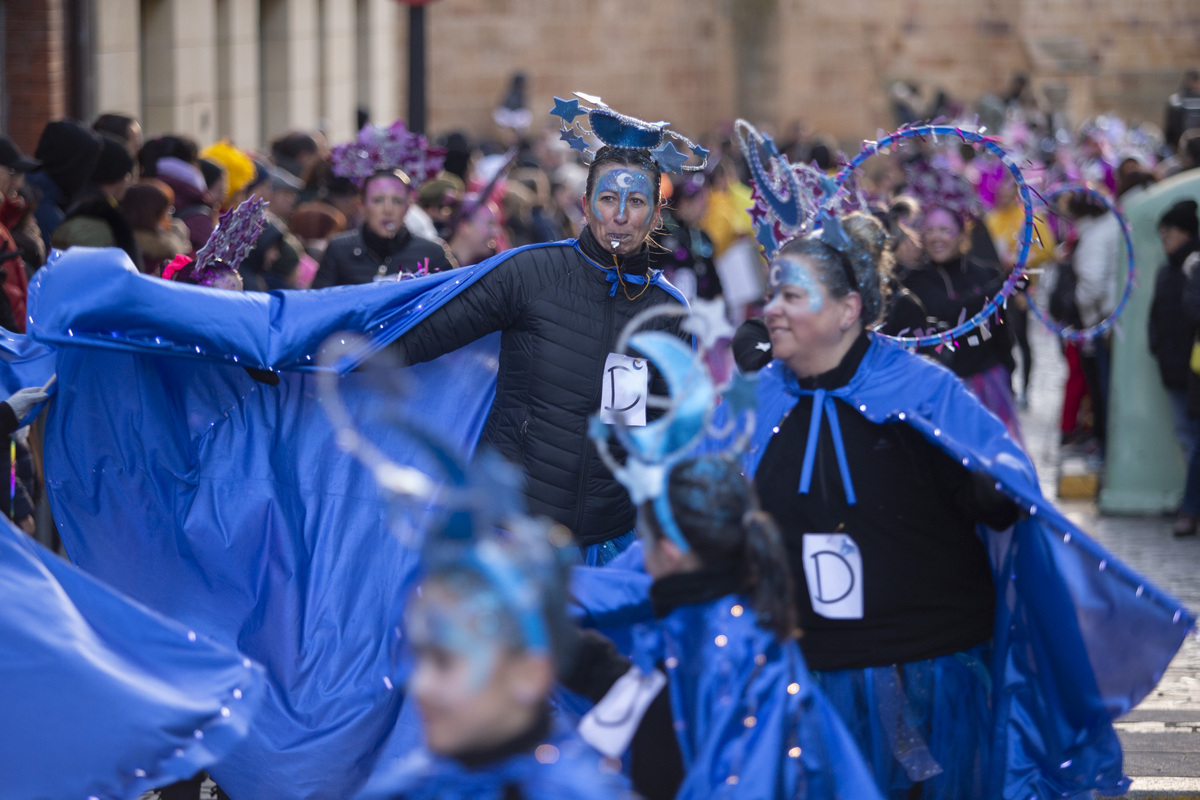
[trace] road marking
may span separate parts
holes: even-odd
[[[1144,778],[1134,777],[1128,794],[1123,796],[1130,798],[1168,796],[1177,798],[1190,797],[1200,797],[1200,778],[1186,778],[1152,777]]]
[[[1200,732],[1200,721],[1192,722],[1130,721],[1132,722],[1115,722],[1112,727],[1119,732],[1134,734],[1155,733],[1183,733],[1188,734]]]

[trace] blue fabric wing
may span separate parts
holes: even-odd
[[[4,393],[0,397],[0,401],[4,400],[20,389],[45,385],[54,373],[56,355],[54,349],[39,343],[27,336],[10,332],[0,327],[0,390]],[[40,405],[35,407],[19,422],[26,424],[34,419],[40,410]],[[53,394],[56,389],[52,386],[49,393]]]
[[[971,469],[986,474],[1030,515],[1010,531],[987,533],[997,592],[993,674],[997,758],[990,796],[1016,800],[1034,796],[1068,796],[1093,788],[1116,793],[1128,784],[1121,771],[1121,749],[1110,722],[1136,705],[1153,689],[1195,622],[1194,613],[1104,550],[1042,497],[1032,463],[1003,427],[947,369],[875,339],[851,383],[834,393],[875,423],[908,423]],[[747,474],[754,472],[776,425],[795,403],[794,376],[776,360],[760,373],[756,432],[746,458]]]
[[[369,343],[362,357],[385,345],[503,259],[423,279],[326,290],[249,295],[168,283],[136,274],[119,251],[73,249],[40,273],[31,290],[32,337],[56,345],[59,395],[49,409],[46,451],[46,481],[56,521],[71,560],[141,602],[260,661],[267,669],[268,695],[244,743],[211,771],[218,783],[239,800],[262,798],[345,798],[363,784],[379,755],[411,749],[415,732],[397,720],[403,698],[391,680],[401,604],[415,566],[419,544],[392,537],[371,474],[337,448],[334,432],[321,408],[314,372],[320,343],[339,330],[366,333]],[[476,444],[494,394],[498,334],[407,372],[415,378],[414,396],[393,403],[427,410],[430,432],[469,453]],[[369,373],[354,371],[341,377],[339,394],[364,434],[393,458],[434,471],[377,410],[381,400]],[[257,383],[241,367],[283,369],[278,387]],[[410,526],[419,534],[427,521],[416,511]]]
[[[133,798],[154,787],[184,779],[221,758],[244,736],[265,693],[263,670],[242,655],[126,599],[34,542],[6,522],[0,522],[0,701],[4,720],[0,730],[0,781],[6,796],[25,798]]]

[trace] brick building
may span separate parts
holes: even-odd
[[[45,121],[64,116],[89,119],[102,112],[130,113],[140,118],[147,135],[172,131],[190,134],[203,143],[227,136],[243,147],[255,147],[289,129],[320,127],[336,140],[354,135],[357,108],[368,108],[377,119],[393,119],[398,114],[401,7],[393,0],[0,0],[4,50],[2,125],[23,148],[32,148]]]
[[[492,132],[491,114],[516,71],[527,75],[531,109],[549,109],[552,97],[577,89],[599,95],[626,112],[671,121],[690,134],[741,115],[779,126],[798,120],[850,143],[891,123],[887,88],[900,79],[969,100],[1002,89],[1015,71],[1031,74],[1034,87],[1077,120],[1106,111],[1160,123],[1163,103],[1185,68],[1200,66],[1200,5],[1194,0],[650,0],[437,0],[427,7],[429,130],[461,128],[479,135]],[[368,107],[376,120],[391,119],[407,107],[407,14],[398,0],[0,0],[4,47],[2,124],[23,147],[31,147],[44,120],[64,115],[88,118],[101,111],[133,112],[149,133],[183,131],[205,142],[224,135],[252,147],[291,127],[323,127],[334,141],[351,136],[357,106]]]

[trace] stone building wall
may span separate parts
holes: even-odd
[[[461,129],[480,136],[495,133],[491,116],[515,71],[529,78],[529,105],[543,124],[553,96],[577,90],[599,95],[617,109],[646,118],[671,120],[684,134],[696,135],[740,115],[782,129],[798,120],[849,145],[892,124],[887,88],[897,80],[917,82],[930,97],[939,87],[966,101],[1003,88],[1015,71],[1030,73],[1037,89],[1059,99],[1073,121],[1106,111],[1159,123],[1165,99],[1187,67],[1200,67],[1200,0],[437,0],[427,5],[429,131]],[[124,111],[143,117],[148,134],[179,130],[206,141],[225,135],[250,148],[290,128],[324,127],[335,141],[351,136],[356,106],[369,106],[374,119],[387,121],[407,109],[407,12],[397,0],[2,0],[6,13],[3,108],[6,127],[22,146],[31,148],[44,122],[69,112],[66,7],[91,9],[91,60],[85,106],[97,111]]]
[[[579,90],[598,95],[626,113],[672,120],[681,132],[696,132],[741,114],[780,127],[796,120],[851,143],[892,123],[886,89],[896,80],[915,81],[931,96],[938,87],[965,101],[1003,90],[1014,72],[1030,73],[1035,89],[1065,98],[1065,110],[1073,121],[1107,111],[1160,123],[1163,103],[1187,67],[1200,67],[1200,4],[1193,0],[439,0],[427,7],[430,60],[430,129],[461,127],[479,134],[491,132],[490,114],[516,70],[529,75],[530,105],[537,114],[550,107],[552,96]]]

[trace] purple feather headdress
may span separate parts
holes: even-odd
[[[241,262],[253,249],[264,227],[266,202],[258,197],[252,197],[221,216],[216,228],[205,244],[197,253],[195,259],[177,257],[163,271],[163,279],[197,285],[226,288],[224,284],[237,270]]]
[[[935,156],[934,160],[919,159],[905,164],[906,188],[904,193],[915,197],[920,203],[923,211],[935,206],[947,209],[957,216],[961,222],[967,219],[982,219],[983,208],[976,189],[967,179],[955,173],[946,159]]]
[[[355,141],[333,147],[331,155],[333,174],[351,179],[361,187],[370,176],[380,171],[400,169],[417,185],[429,180],[442,169],[446,153],[442,148],[431,147],[425,136],[409,130],[403,120],[398,120],[388,127],[368,124],[361,129]]]

